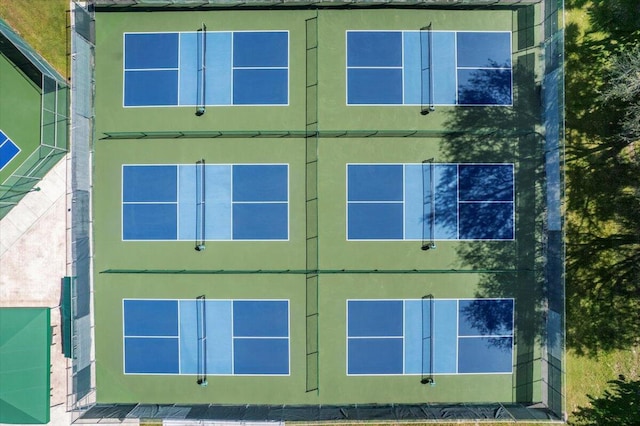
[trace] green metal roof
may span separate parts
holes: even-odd
[[[49,422],[50,411],[50,348],[51,342],[50,319],[50,308],[0,308],[0,423],[19,424],[45,424]]]

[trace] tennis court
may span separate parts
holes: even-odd
[[[541,385],[546,365],[541,328],[545,199],[543,194],[544,142],[535,132],[541,112],[532,75],[543,69],[539,35],[529,38],[530,19],[541,17],[539,5],[500,9],[349,9],[282,6],[279,10],[188,10],[141,13],[123,6],[104,5],[96,14],[96,130],[94,183],[94,263],[97,408],[111,410],[112,404],[173,404],[191,408],[194,418],[275,419],[264,411],[279,406],[279,419],[320,420],[323,407],[334,407],[330,420],[392,419],[397,406],[423,420],[433,404],[452,414],[456,407],[494,403],[513,411],[479,410],[484,419],[510,415],[548,398]],[[377,415],[349,411],[364,406],[377,406]],[[543,408],[541,416],[553,419],[554,414]],[[237,414],[221,414],[222,406]]]
[[[348,374],[378,375],[417,374],[431,376],[435,374],[484,374],[512,372],[513,340],[513,299],[488,299],[438,300],[429,297],[419,300],[347,300]]]
[[[22,200],[67,152],[68,102],[68,92],[67,81],[55,70],[0,17],[0,189],[0,220]]]
[[[347,193],[348,235],[349,240],[514,240],[514,177],[512,164],[435,164],[428,162],[420,164],[347,164],[348,189]]]
[[[195,300],[123,300],[124,346],[124,356],[125,374],[174,374],[223,375],[287,375],[289,371],[289,316],[288,301],[260,300],[206,300],[202,298]]]
[[[219,240],[288,240],[288,168],[287,164],[273,165],[260,164],[208,165],[202,162],[198,164],[186,165],[123,165],[122,174],[123,189],[122,202],[122,230],[123,240],[181,240],[196,241]]]
[[[512,105],[511,32],[433,31],[428,27],[418,31],[347,31],[347,96],[349,104],[382,105]],[[480,73],[484,76],[499,76],[501,83],[500,90],[489,94],[482,90],[483,78],[479,78]]]
[[[255,31],[209,32],[204,25],[199,31],[167,33],[124,33],[124,107],[239,105],[288,105],[288,86],[289,60],[288,55],[289,35],[287,31],[259,32]]]
[[[10,184],[9,178],[25,159],[37,149],[40,139],[39,135],[41,107],[40,91],[34,87],[30,80],[8,59],[4,56],[0,56],[0,72],[3,76],[0,86],[2,93],[3,102],[0,102],[0,184]],[[25,99],[19,106],[14,102],[9,102],[10,99]]]

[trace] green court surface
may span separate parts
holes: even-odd
[[[0,54],[0,73],[1,77],[0,84],[1,101],[0,106],[0,129],[20,148],[20,152],[0,171],[0,183],[4,182],[40,145],[41,109],[41,88],[37,86],[28,78],[11,62],[4,56]]]
[[[397,9],[363,10],[263,10],[138,13],[98,11],[96,19],[96,134],[93,182],[96,377],[97,403],[307,405],[505,403],[535,404],[542,400],[543,252],[545,197],[543,190],[543,141],[538,132],[542,122],[538,88],[544,64],[533,23],[542,20],[539,5],[516,9],[478,10]],[[511,66],[508,71],[509,106],[437,106],[430,114],[421,114],[424,105],[348,105],[347,31],[416,32],[430,23],[433,32],[511,33]],[[405,170],[422,165],[504,164],[514,171],[506,185],[515,194],[505,205],[513,210],[507,238],[479,237],[436,238],[433,233],[416,238],[349,238],[349,203],[356,204],[347,181],[349,164],[395,165]],[[175,67],[149,65],[143,70],[126,56],[127,37],[135,33],[197,33],[204,21],[208,33],[272,32],[288,32],[287,76],[287,102],[275,105],[207,105],[205,114],[197,115],[195,106],[125,106],[127,95],[136,88],[124,81],[139,72],[171,74]],[[287,332],[286,374],[215,373],[211,366],[197,374],[179,373],[171,358],[160,367],[149,367],[142,360],[161,355],[138,345],[145,339],[173,348],[184,366],[188,350],[223,351],[213,340],[211,326],[206,340],[185,344],[187,329],[157,333],[125,307],[132,300],[165,300],[183,307],[203,294],[208,302],[223,301],[288,301]],[[202,239],[206,249],[194,250],[201,240],[181,228],[182,194],[211,191],[195,173],[191,184],[181,176],[154,183],[152,177],[132,179],[126,174],[151,170],[198,170],[196,162],[204,159],[209,170],[227,165],[239,174],[248,165],[288,165],[285,201],[243,199],[241,195],[211,195],[221,207],[232,205],[234,223],[261,223],[259,215],[246,219],[238,213],[244,202],[257,210],[271,202],[286,205],[286,235],[281,239],[239,238],[244,229],[231,228],[231,237]],[[350,327],[348,307],[367,300],[402,301],[401,335],[375,335],[402,353],[388,356],[403,367],[387,371],[388,364],[368,366],[369,357],[357,358],[356,347],[375,348],[375,339]],[[507,353],[507,367],[472,366],[461,314],[466,300],[512,300],[515,308],[499,314],[507,331],[481,334],[506,342],[507,349],[486,348],[488,356]],[[419,301],[431,311],[449,301],[456,305],[446,353],[431,342],[414,354],[411,348],[409,307]],[[232,315],[235,372],[245,365],[240,353],[240,340],[257,336],[240,334],[241,322]],[[434,339],[432,322],[422,314],[423,338]],[[433,194],[420,187],[422,203],[433,203]],[[413,354],[420,360],[420,371],[408,368]],[[128,238],[126,228],[140,230],[142,237]],[[228,191],[228,187],[212,179],[215,190]],[[169,220],[160,211],[180,212]],[[436,327],[436,340],[449,335]],[[493,321],[496,313],[489,313],[479,320]],[[396,320],[380,318],[380,328]],[[198,215],[201,201],[188,211]],[[425,375],[435,380],[435,387],[425,383]],[[205,375],[207,387],[195,383]],[[182,327],[185,313],[175,315]],[[436,249],[425,250],[425,244],[433,242]],[[209,216],[216,209],[207,201]],[[223,84],[210,79],[206,85]]]

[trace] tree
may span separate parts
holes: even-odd
[[[640,32],[640,3],[636,0],[573,0],[580,5],[588,7],[589,25],[586,29],[573,24],[567,25],[567,76],[567,215],[567,288],[567,341],[568,345],[579,353],[595,354],[600,351],[626,348],[639,342],[640,324],[640,45],[638,36]]]
[[[620,122],[621,130],[619,137],[627,144],[631,144],[640,140],[640,46],[636,45],[628,51],[624,51],[614,58],[612,64],[609,82],[605,87],[602,96],[602,100],[606,102],[612,102],[622,107],[624,114]]]
[[[568,422],[572,425],[590,426],[591,425],[610,425],[623,426],[640,425],[640,380],[631,381],[627,381],[623,376],[618,379],[607,382],[612,386],[612,390],[606,390],[603,396],[598,398],[588,395],[590,406],[586,407],[579,407],[573,418]]]

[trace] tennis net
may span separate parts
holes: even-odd
[[[201,251],[205,249],[206,235],[205,236],[206,220],[206,190],[205,186],[206,174],[206,163],[204,158],[196,162],[196,218],[195,247],[196,251]]]
[[[423,200],[422,204],[423,208],[422,217],[422,242],[421,249],[423,250],[436,249],[435,240],[435,191],[433,158],[422,161],[422,166]]]
[[[206,110],[206,59],[207,37],[207,27],[203,22],[202,25],[197,31],[197,100],[196,115],[200,116],[204,114]]]
[[[434,355],[433,351],[434,347],[433,336],[433,320],[434,312],[433,308],[434,302],[434,298],[432,294],[422,296],[422,307],[421,311],[422,317],[422,356],[421,379],[421,384],[427,384],[434,385],[433,370],[433,365]]]
[[[420,49],[421,71],[421,108],[420,112],[422,115],[426,115],[435,110],[433,97],[434,87],[433,79],[432,40],[432,23],[429,23],[428,25],[420,29]]]
[[[206,318],[206,298],[204,294],[196,298],[197,330],[197,384],[201,386],[207,386],[207,371],[206,366],[207,350]]]

